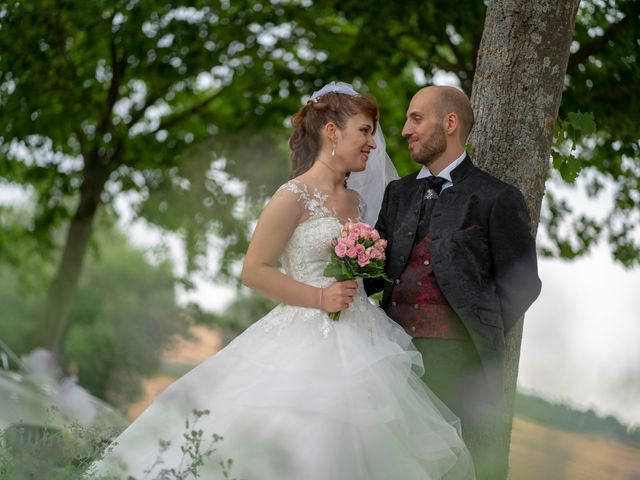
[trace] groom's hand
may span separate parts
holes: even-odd
[[[337,312],[347,309],[352,302],[357,289],[357,284],[355,280],[346,280],[348,281],[337,282],[324,289],[322,300],[322,309],[327,312]]]

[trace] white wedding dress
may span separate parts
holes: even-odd
[[[180,448],[185,430],[185,420],[193,409],[208,410],[194,428],[202,431],[206,441],[216,434],[224,438],[215,444],[216,450],[199,469],[202,479],[224,479],[219,461],[233,459],[229,478],[248,480],[392,480],[461,479],[475,478],[471,459],[459,435],[457,418],[421,382],[422,360],[406,332],[369,301],[360,282],[355,299],[338,321],[332,321],[324,311],[280,304],[240,335],[225,348],[195,368],[166,389],[145,412],[120,435],[114,448],[94,469],[99,474],[111,473],[117,478],[154,479],[160,469],[189,465]],[[285,272],[298,281],[317,286],[328,286],[335,280],[322,276],[329,257],[329,244],[341,229],[340,221],[325,204],[326,196],[309,190],[299,182],[291,181],[281,187],[297,195],[310,217],[297,226],[280,259]],[[159,439],[171,443],[162,455],[163,463],[147,474],[159,454]]]

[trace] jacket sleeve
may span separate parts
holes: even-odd
[[[500,300],[505,333],[511,329],[538,296],[541,289],[541,283],[538,273],[535,240],[531,234],[531,221],[523,195],[516,187],[508,186],[498,196],[490,212],[490,224],[489,233],[490,245],[493,262],[494,276]]]

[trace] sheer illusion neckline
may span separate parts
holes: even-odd
[[[344,220],[339,217],[335,208],[326,204],[326,200],[333,194],[327,193],[315,186],[297,179],[291,179],[288,183],[294,183],[302,189],[305,207],[310,215],[299,223],[298,226],[305,224],[311,220],[315,220],[321,218],[333,218],[342,226],[350,222],[359,222],[362,216],[362,211],[363,207],[360,197],[357,193],[359,201],[358,203],[355,217],[347,216]],[[314,200],[320,203],[319,207],[326,212],[320,215],[314,212],[314,209],[307,204],[310,200],[308,195],[312,195]],[[346,189],[350,192],[355,192],[354,190]]]

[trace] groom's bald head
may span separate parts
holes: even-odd
[[[458,119],[459,137],[464,145],[474,124],[474,114],[469,100],[465,93],[455,87],[447,86],[430,86],[423,88],[416,93],[413,99],[420,98],[427,102],[430,102],[440,119],[450,113],[455,113]]]

